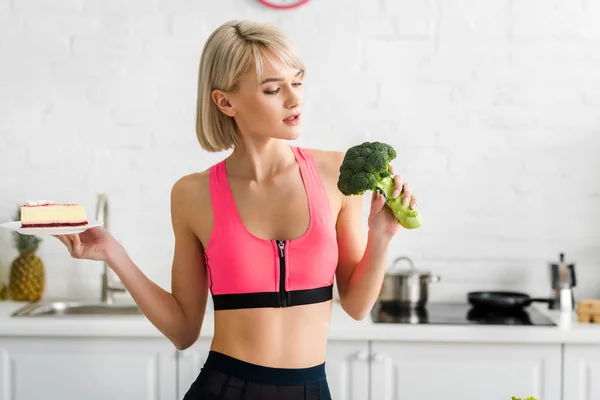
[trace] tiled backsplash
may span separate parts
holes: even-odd
[[[465,290],[488,288],[513,288],[544,296],[549,290],[547,261],[556,260],[561,250],[576,263],[579,280],[578,296],[600,296],[600,112],[600,3],[580,1],[424,1],[402,0],[325,2],[315,0],[295,11],[272,11],[253,0],[192,1],[0,0],[0,104],[1,170],[0,220],[11,219],[19,202],[31,199],[82,202],[93,216],[96,193],[107,193],[110,203],[109,227],[148,276],[168,289],[173,245],[169,208],[170,187],[182,175],[207,168],[227,154],[209,154],[199,149],[194,132],[197,68],[202,45],[210,32],[222,22],[239,17],[275,21],[292,36],[308,63],[304,131],[300,145],[342,150],[363,140],[384,140],[398,149],[396,168],[412,184],[425,220],[418,230],[400,232],[389,256],[410,255],[418,266],[442,275],[442,281],[431,288],[431,299],[464,299]],[[59,242],[51,238],[44,240],[40,253],[47,266],[47,296],[99,296],[100,263],[72,260]],[[0,263],[4,277],[15,254],[8,230],[0,230]]]

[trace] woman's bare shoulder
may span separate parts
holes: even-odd
[[[306,148],[312,155],[319,169],[323,173],[337,177],[339,174],[339,170],[345,155],[345,152],[340,151],[328,150],[317,149],[311,148]]]
[[[314,159],[323,183],[329,195],[332,208],[334,211],[334,219],[337,219],[337,216],[343,204],[343,199],[344,197],[338,189],[337,184],[340,173],[340,167],[344,158],[345,152],[327,150],[313,149],[307,149]]]
[[[172,191],[173,196],[181,199],[190,197],[194,198],[203,197],[209,194],[210,169],[199,172],[188,174],[181,177],[173,184]]]
[[[174,183],[171,192],[171,202],[174,212],[179,212],[189,217],[196,216],[204,220],[212,213],[210,190],[210,168],[204,171],[188,174],[181,177]],[[198,218],[191,218],[195,220]]]

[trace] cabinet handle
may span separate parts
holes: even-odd
[[[363,350],[361,351],[357,351],[359,352],[355,353],[354,358],[358,361],[367,361],[369,358],[368,352]]]

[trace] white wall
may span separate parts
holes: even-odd
[[[283,27],[299,45],[308,65],[303,145],[340,150],[364,140],[385,140],[398,148],[397,168],[412,185],[425,219],[419,230],[400,232],[389,256],[411,255],[419,266],[441,274],[442,282],[431,289],[431,299],[463,299],[467,290],[505,287],[545,296],[549,290],[547,261],[556,259],[562,250],[576,263],[580,281],[578,296],[600,296],[600,162],[597,158],[600,141],[600,1],[431,0],[333,1],[314,0],[297,11],[270,11],[253,0],[188,1],[176,0],[0,0],[0,220],[10,220],[18,203],[31,199],[82,202],[93,215],[96,193],[104,192],[110,197],[110,227],[147,275],[168,289],[173,240],[169,217],[169,191],[177,177],[206,168],[226,155],[203,153],[194,136],[194,114],[198,61],[204,41],[213,29],[228,19],[245,17],[273,21]],[[49,296],[98,296],[100,265],[70,259],[61,244],[51,238],[44,241],[40,253],[47,266]],[[7,230],[0,231],[0,260],[6,277],[8,264],[16,256]]]

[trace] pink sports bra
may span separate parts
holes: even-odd
[[[301,173],[309,204],[310,222],[307,230],[301,237],[291,240],[264,240],[253,235],[245,228],[237,210],[227,178],[225,159],[210,168],[210,191],[214,217],[213,230],[205,252],[205,258],[209,285],[215,310],[267,307],[288,307],[327,301],[331,299],[334,277],[338,259],[338,250],[335,226],[331,213],[329,201],[314,160],[308,151],[292,146],[293,151]]]

